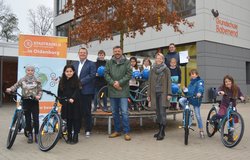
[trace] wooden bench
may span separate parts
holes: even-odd
[[[108,121],[108,134],[111,134],[112,126],[112,117],[113,119],[112,113],[108,112],[98,111],[94,112],[92,112],[92,117],[94,120],[94,125],[96,125],[96,120],[99,119],[107,119]],[[140,126],[143,126],[143,118],[151,118],[156,119],[156,115],[155,111],[130,111],[129,114],[129,118],[139,118],[140,122]],[[166,110],[167,116],[169,115],[173,115],[173,119],[176,120],[176,114],[182,113],[184,111],[180,110]]]

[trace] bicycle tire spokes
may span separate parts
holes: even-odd
[[[217,112],[215,107],[212,107],[209,112],[207,117],[206,124],[206,130],[208,137],[212,137],[217,131],[218,129],[218,125],[216,121],[215,122],[216,118]]]
[[[61,122],[60,118],[58,114],[53,114],[55,115],[47,116],[49,117],[45,119],[42,124],[39,133],[39,146],[42,151],[48,151],[51,149],[55,146],[59,139],[59,137],[62,133],[61,126]]]
[[[224,119],[221,130],[221,138],[222,142],[225,146],[230,148],[236,146],[241,140],[244,133],[244,122],[240,114],[235,112],[232,112],[230,116]]]
[[[7,149],[10,149],[13,145],[16,138],[16,134],[17,135],[20,124],[20,121],[21,113],[16,111],[15,112],[13,119],[13,120],[9,129],[9,131],[7,141]]]

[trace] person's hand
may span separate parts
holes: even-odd
[[[99,76],[97,72],[96,75],[97,76]]]
[[[150,97],[148,95],[147,99],[150,103],[151,100]]]
[[[7,93],[10,93],[11,91],[10,87],[9,89],[8,87],[6,90]]]
[[[220,91],[219,90],[218,95],[224,95],[226,93],[224,91]]]
[[[201,93],[197,93],[196,97],[197,95],[197,98],[200,98],[202,94]]]
[[[37,95],[38,96],[35,96],[36,101],[37,100],[40,100],[41,97]]]
[[[113,87],[117,89],[118,90],[122,90],[122,87],[121,89],[120,85],[118,81],[115,81],[113,85]]]
[[[180,85],[182,84],[178,84],[178,87],[182,86]]]
[[[69,101],[69,103],[74,103],[74,99],[70,98]]]
[[[241,101],[244,101],[245,99],[242,95],[240,98]]]
[[[172,97],[173,96],[167,96],[167,100],[170,100]]]

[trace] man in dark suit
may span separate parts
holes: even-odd
[[[96,68],[95,63],[87,59],[88,54],[88,50],[85,48],[80,48],[78,53],[79,59],[79,61],[73,64],[80,80],[82,87],[81,92],[81,96],[80,98],[82,107],[84,122],[85,120],[85,133],[86,137],[89,137],[92,129],[92,124],[91,107],[92,97],[93,99],[95,88],[95,82]]]

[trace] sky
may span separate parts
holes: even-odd
[[[29,28],[28,14],[28,10],[31,9],[36,10],[37,6],[42,5],[42,4],[46,6],[52,8],[50,9],[54,10],[54,0],[4,0],[5,4],[9,5],[11,9],[12,13],[16,14],[19,20],[19,24],[18,27],[21,33],[27,34],[31,34],[32,33],[30,29]]]

